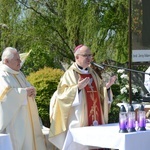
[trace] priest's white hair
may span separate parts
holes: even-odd
[[[1,58],[3,64],[5,61],[5,59],[7,59],[11,60],[14,56],[14,52],[18,52],[17,51],[15,48],[11,47],[6,47],[3,52]]]

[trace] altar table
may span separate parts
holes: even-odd
[[[71,131],[71,132],[73,139],[74,142],[84,145],[89,146],[109,148],[123,150],[150,150],[150,125],[148,124],[146,128],[146,131],[139,131],[127,133],[119,133],[119,124],[117,123],[113,123],[115,124],[110,124],[97,126],[93,126],[76,128],[72,128]]]
[[[13,150],[12,145],[11,138],[10,140],[10,135],[8,134],[0,134],[0,150]],[[49,128],[47,128],[43,126],[42,129],[43,134],[45,139],[45,144],[46,142],[47,149],[51,149],[50,144],[49,140],[48,142]]]
[[[10,135],[8,134],[0,134],[0,150],[13,150],[12,145],[11,138],[10,140]]]

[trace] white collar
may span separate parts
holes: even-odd
[[[16,71],[12,69],[6,65],[5,64],[1,64],[0,66],[0,70],[2,70],[12,74],[19,74],[19,71]]]

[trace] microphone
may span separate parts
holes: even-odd
[[[104,66],[96,64],[95,62],[91,62],[91,64],[96,66],[101,69],[104,70]]]

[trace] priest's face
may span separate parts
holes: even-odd
[[[20,64],[21,62],[20,57],[18,52],[13,52],[14,56],[12,59],[7,59],[7,61],[6,65],[12,69],[12,70],[19,71],[21,67]]]
[[[86,46],[82,46],[79,51],[77,55],[76,56],[76,63],[80,66],[84,68],[87,68],[90,64],[92,60],[92,55],[90,49]]]

